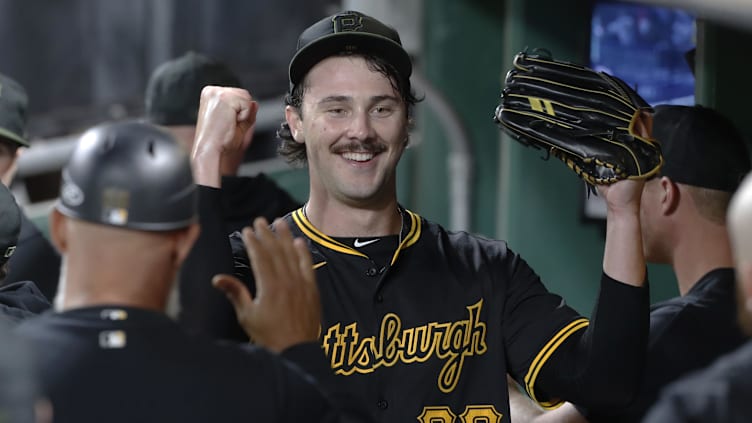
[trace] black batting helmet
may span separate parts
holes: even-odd
[[[146,231],[167,231],[185,227],[197,220],[197,194],[188,155],[168,133],[151,124],[133,121],[102,124],[86,131],[79,140],[76,149],[62,173],[63,179],[57,210],[68,216],[91,222]]]

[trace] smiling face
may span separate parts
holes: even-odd
[[[310,177],[310,202],[324,202],[334,201],[356,207],[376,206],[396,201],[396,167],[407,143],[408,135],[407,106],[388,78],[383,74],[371,68],[363,57],[356,56],[334,56],[321,61],[310,70],[305,80],[305,88],[300,115],[291,107],[286,108],[286,118],[296,142],[305,143]]]

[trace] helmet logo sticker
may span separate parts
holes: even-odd
[[[63,203],[69,206],[74,207],[80,206],[84,201],[85,197],[83,191],[76,185],[70,181],[64,181],[61,190],[61,198]]]
[[[124,225],[128,223],[128,213],[130,197],[129,192],[121,189],[109,188],[104,190],[102,198],[102,220],[107,223],[120,226]]]

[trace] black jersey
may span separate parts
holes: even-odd
[[[357,239],[350,245],[327,236],[309,222],[301,208],[286,217],[295,236],[307,238],[312,255],[323,308],[321,344],[336,375],[332,391],[345,390],[355,394],[375,420],[386,422],[510,422],[506,374],[510,374],[543,406],[554,407],[564,399],[579,398],[615,405],[629,396],[644,353],[648,311],[647,289],[632,287],[604,278],[595,325],[577,313],[558,296],[548,292],[532,269],[502,241],[491,240],[461,232],[450,232],[402,208],[403,228],[395,242],[390,236],[382,241],[399,245],[383,260],[368,255],[381,239]],[[249,278],[248,258],[238,234],[232,237],[237,275]]]
[[[60,272],[61,257],[47,238],[25,214],[21,213],[21,229],[15,251],[8,261],[8,272],[2,284],[8,284],[25,281],[33,281],[48,300],[52,300],[56,294]]]
[[[737,322],[735,288],[735,276],[733,268],[718,268],[704,275],[684,296],[674,298],[655,304],[651,308],[647,364],[640,390],[635,400],[629,407],[614,414],[614,410],[581,410],[590,422],[640,422],[651,405],[657,400],[660,390],[674,380],[694,370],[705,367],[720,356],[737,348],[745,342],[746,338]]]
[[[23,319],[34,316],[47,310],[51,307],[50,303],[34,282],[28,281],[20,281],[0,287],[0,320],[8,321],[14,323],[21,321]]]
[[[296,370],[286,361],[260,348],[241,349],[238,345],[217,345],[205,340],[187,336],[164,314],[137,308],[113,306],[82,308],[59,313],[48,312],[19,324],[16,332],[31,343],[41,381],[42,391],[52,400],[55,422],[276,422],[333,421],[332,409],[313,381]],[[318,347],[312,343],[309,356],[318,352]]]
[[[736,350],[718,359],[708,368],[698,371],[671,384],[663,391],[659,400],[648,413],[644,419],[644,423],[680,423],[703,422],[746,423],[752,421],[752,408],[749,403],[752,393],[752,342],[748,342]]]

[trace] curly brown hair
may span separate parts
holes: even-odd
[[[349,56],[362,57],[366,62],[369,69],[380,73],[388,78],[394,90],[398,93],[407,106],[406,111],[408,119],[411,121],[414,105],[420,101],[413,92],[409,78],[399,73],[396,68],[380,56],[361,53],[341,52],[339,56]],[[281,140],[277,151],[290,165],[304,166],[308,163],[305,144],[296,142],[293,138],[291,130],[287,122],[283,122],[277,132],[277,137]],[[307,87],[307,77],[289,91],[285,97],[285,105],[293,107],[298,114],[303,119],[302,110],[303,97]]]

